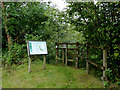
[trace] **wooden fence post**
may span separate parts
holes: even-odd
[[[67,67],[67,63],[68,59],[67,61],[68,57],[67,59],[68,51],[68,44],[66,44],[66,50],[65,48],[66,55],[65,53],[66,56],[66,58],[65,63]]]
[[[107,80],[107,76],[105,72],[107,68],[107,49],[103,49],[103,69],[104,67],[103,72],[103,85],[105,80],[106,82]]]
[[[58,55],[58,44],[56,42],[56,64],[58,61],[57,62]]]
[[[89,61],[88,63],[89,57],[89,47],[87,45],[87,54],[86,67],[86,71],[88,75],[89,73]]]
[[[78,51],[79,43],[77,41],[76,46],[76,68],[78,68]]]
[[[62,50],[62,55],[63,65],[64,63],[64,47]]]

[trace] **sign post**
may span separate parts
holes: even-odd
[[[31,72],[31,68],[30,70],[31,66],[31,60],[29,55],[29,68],[28,72]]]
[[[48,54],[46,41],[34,41],[28,40],[27,43],[27,47],[29,59],[29,68],[28,72],[31,72],[31,62],[30,55],[44,55],[43,58],[43,65],[45,70],[46,58],[46,54]]]
[[[43,61],[44,71],[46,67],[46,65],[45,67],[46,61],[46,56],[44,55]]]

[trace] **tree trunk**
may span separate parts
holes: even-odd
[[[5,31],[7,35],[8,48],[10,52],[10,45],[12,45],[11,37],[8,33],[7,21],[5,24]],[[4,13],[5,11],[5,9],[4,4],[1,0],[2,9]],[[4,21],[8,20],[7,19],[6,13],[2,16],[4,16]]]

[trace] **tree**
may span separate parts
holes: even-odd
[[[20,2],[14,3],[15,2],[10,3],[12,2],[6,2],[4,6],[5,6],[6,10],[3,11],[3,14],[6,13],[6,15],[4,19],[3,18],[3,31],[5,27],[4,26],[6,26],[5,19],[7,22],[7,28],[8,30],[5,29],[9,35],[10,35],[12,40],[20,44],[21,43],[25,42],[24,37],[26,33],[30,34],[34,31],[33,35],[34,33],[34,35],[42,31],[40,31],[42,26],[44,26],[41,23],[47,20],[47,16],[44,15],[45,10],[44,7],[47,6],[43,3],[31,3],[27,2],[29,3]]]
[[[12,45],[11,37],[8,32],[8,28],[7,25],[8,23],[6,13],[4,13],[3,16],[4,16],[5,24],[5,31],[7,36],[8,48],[10,52],[10,45]],[[6,7],[5,9],[4,4],[5,3],[1,2],[3,12],[5,12],[5,11]]]
[[[69,5],[69,9],[66,11],[69,13],[70,19],[70,23],[72,23],[76,26],[76,30],[80,32],[82,31],[84,35],[85,39],[86,37],[86,42],[90,44],[95,45],[102,47],[106,47],[108,50],[108,67],[113,70],[113,75],[118,74],[116,75],[117,77],[120,73],[119,74],[117,73],[120,68],[118,70],[119,63],[117,62],[120,62],[120,52],[119,48],[120,42],[119,43],[120,39],[120,2],[97,2],[97,4],[94,4],[94,2],[83,2],[85,3],[79,2],[74,2]]]

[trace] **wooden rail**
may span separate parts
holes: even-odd
[[[87,54],[86,67],[86,72],[89,73],[89,63],[103,70],[103,76],[102,77],[103,81],[103,85],[104,87],[104,82],[107,81],[107,76],[105,72],[107,69],[107,49],[102,47],[95,46],[89,45],[87,43],[86,47],[87,45]],[[103,50],[103,66],[100,65],[95,63],[95,62],[89,60],[89,49],[90,47],[99,49]]]
[[[60,60],[64,60],[62,58],[58,57],[55,59]]]
[[[68,50],[78,50],[75,48],[68,48]]]
[[[68,59],[68,61],[75,61],[72,59]]]
[[[105,48],[97,46],[88,44],[86,44],[86,46],[94,48],[101,49],[103,50]]]
[[[104,70],[104,67],[92,61],[88,60],[86,60],[86,61],[95,66],[103,70]]]
[[[79,54],[68,54],[66,55],[76,56]]]

